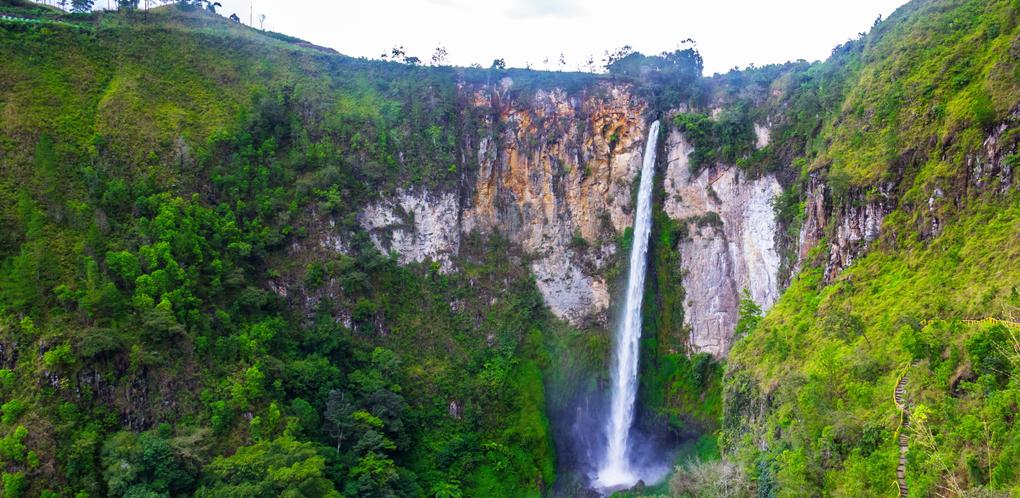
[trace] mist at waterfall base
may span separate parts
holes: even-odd
[[[644,423],[641,410],[635,406],[638,383],[642,307],[652,215],[652,199],[659,125],[657,120],[650,126],[643,160],[625,293],[614,314],[615,322],[609,389],[596,388],[591,381],[577,391],[561,413],[550,413],[559,456],[560,478],[558,486],[561,495],[577,496],[582,487],[593,497],[632,487],[640,481],[646,484],[653,484],[663,479],[670,469],[677,440],[662,424]]]
[[[553,495],[558,497],[585,498],[595,498],[630,487],[640,480],[649,485],[656,483],[665,478],[671,469],[678,447],[689,437],[681,437],[670,431],[661,421],[639,409],[635,415],[635,423],[630,432],[629,457],[632,469],[637,469],[635,482],[607,488],[599,486],[597,482],[598,472],[605,457],[607,442],[605,431],[611,394],[593,379],[585,379],[583,388],[568,400],[562,400],[563,409],[549,412],[551,429],[557,453],[557,480]]]

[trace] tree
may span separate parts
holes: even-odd
[[[387,58],[395,62],[399,62],[414,66],[421,64],[421,60],[417,57],[407,55],[407,54],[403,46],[395,46],[390,50],[389,54],[384,53],[379,57],[385,60]]]
[[[31,312],[34,307],[42,303],[53,287],[55,278],[54,269],[58,266],[50,249],[45,216],[26,191],[21,191],[19,195],[17,206],[18,219],[24,227],[25,239],[18,254],[4,262],[0,267],[0,274],[5,276],[0,282],[0,308],[21,314]]]
[[[749,292],[746,288],[742,290],[739,306],[739,316],[734,333],[734,338],[740,338],[745,336],[752,332],[757,326],[761,319],[762,313],[762,309],[753,301]]]
[[[325,460],[318,453],[314,444],[306,442],[299,442],[288,436],[269,441],[261,441],[253,445],[239,448],[232,456],[219,457],[206,467],[205,485],[196,492],[197,497],[237,498],[246,497],[312,496],[334,498],[341,496],[325,476]]]
[[[71,0],[71,8],[72,12],[79,13],[83,13],[90,12],[94,4],[94,0]]]
[[[617,62],[635,53],[634,49],[629,45],[625,45],[612,52],[606,51],[603,61],[603,66],[606,71],[609,71],[610,67]]]
[[[58,221],[62,218],[66,202],[64,177],[66,173],[60,166],[60,162],[56,153],[55,144],[48,134],[43,133],[36,145],[33,158],[33,166],[35,178],[38,183],[41,196],[40,200],[51,218]]]
[[[385,429],[391,434],[396,436],[401,434],[403,430],[403,425],[402,416],[407,407],[406,402],[403,397],[389,389],[379,389],[371,394],[363,400],[363,405],[369,410],[371,414],[377,417],[384,422]]]
[[[369,452],[358,460],[357,464],[352,468],[345,489],[345,494],[352,496],[397,496],[393,489],[398,483],[400,476],[393,460],[375,452]]]
[[[336,443],[337,454],[339,453],[343,442],[355,422],[352,416],[355,407],[348,401],[346,394],[342,391],[334,389],[330,391],[327,399],[326,408],[324,415],[324,429],[327,433]]]
[[[235,12],[228,18],[232,21],[236,23],[240,23],[240,19]]]
[[[27,448],[23,442],[30,432],[23,426],[19,425],[13,432],[0,439],[0,456],[6,461],[20,463],[25,461]]]
[[[222,7],[222,4],[219,2],[215,2],[211,0],[202,0],[198,3],[204,3],[206,10],[211,11],[209,12],[215,13],[217,8]]]
[[[870,342],[865,334],[865,326],[862,320],[848,310],[844,309],[834,309],[827,312],[820,321],[821,328],[826,334],[848,343],[860,336],[864,337],[866,341]]]
[[[442,66],[446,64],[448,56],[448,52],[446,48],[442,46],[438,46],[435,50],[431,58],[431,62],[433,66]]]
[[[944,456],[945,450],[939,447],[939,441],[929,425],[928,420],[933,411],[924,404],[918,404],[910,414],[910,422],[909,427],[913,441],[927,452],[925,460],[928,466],[936,467],[942,475],[946,476],[946,488],[950,492],[949,496],[966,496],[953,470],[950,466],[952,459],[949,464],[945,461],[949,458]]]
[[[395,46],[390,50],[389,54],[383,53],[381,57],[384,59],[388,57],[393,60],[399,62],[403,60],[406,56],[403,46]]]
[[[28,486],[26,478],[23,472],[8,473],[4,472],[2,475],[3,496],[9,498],[20,498],[24,493]]]
[[[186,495],[194,491],[199,466],[197,462],[184,457],[185,454],[191,453],[190,442],[205,440],[201,433],[196,433],[196,437],[191,439],[171,440],[155,432],[147,432],[140,434],[125,431],[111,435],[103,445],[100,458],[103,466],[103,476],[110,496]],[[159,432],[169,432],[168,428]]]
[[[265,14],[260,14],[259,16],[260,26],[260,30],[264,30],[264,24],[267,17]]]
[[[128,251],[121,251],[117,252],[107,252],[105,260],[109,272],[123,288],[130,288],[141,273],[141,269],[138,256]]]
[[[460,498],[464,495],[460,488],[460,482],[455,479],[448,481],[444,481],[438,482],[432,485],[430,491],[433,497],[438,498]]]
[[[297,433],[307,436],[318,435],[321,427],[321,420],[319,414],[313,406],[302,398],[296,398],[291,403],[289,412],[291,413],[296,423]]]
[[[675,473],[669,480],[669,488],[672,496],[707,496],[723,498],[750,496],[749,481],[739,466],[727,461],[705,461],[695,458],[676,468]]]
[[[491,69],[493,69],[499,71],[505,70],[506,68],[505,60],[503,58],[500,58],[496,59],[492,62]]]

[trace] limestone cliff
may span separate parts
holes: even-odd
[[[454,271],[461,237],[473,231],[501,233],[530,256],[530,269],[551,312],[577,326],[607,325],[610,293],[606,270],[617,261],[616,240],[632,223],[632,188],[640,169],[647,125],[646,104],[625,85],[601,83],[571,94],[561,89],[536,90],[525,98],[514,97],[513,82],[506,79],[490,87],[462,89],[470,110],[481,116],[478,135],[465,137],[465,154],[477,161],[477,168],[463,178],[460,195],[407,189],[364,208],[357,220],[380,250],[397,252],[402,262],[436,261],[442,271]],[[732,343],[742,290],[746,289],[757,304],[767,309],[778,299],[780,259],[775,241],[778,228],[771,200],[783,191],[774,176],[750,178],[733,166],[719,165],[692,175],[688,159],[693,147],[674,129],[665,143],[665,213],[688,224],[690,237],[681,243],[685,319],[690,328],[690,350],[724,356]],[[756,129],[758,147],[769,143],[769,128],[760,125]]]
[[[489,133],[482,136],[477,151],[479,168],[476,181],[464,207],[463,230],[499,231],[534,257],[531,267],[539,288],[554,313],[576,325],[591,321],[605,325],[610,293],[603,272],[615,256],[615,237],[632,224],[632,185],[639,173],[646,126],[644,103],[632,95],[627,86],[601,85],[581,95],[568,95],[561,90],[539,91],[527,102],[503,102],[498,91],[488,98],[479,92],[474,101],[494,108],[484,124]]]
[[[382,197],[361,209],[356,222],[380,251],[395,252],[402,263],[434,262],[442,272],[456,271],[461,239],[472,231],[501,234],[524,251],[540,292],[553,313],[577,326],[607,325],[611,293],[606,271],[618,262],[617,239],[632,223],[632,189],[639,173],[648,120],[646,103],[627,85],[602,82],[569,92],[558,87],[515,93],[514,82],[507,78],[492,85],[461,87],[466,122],[472,116],[473,133],[466,134],[462,147],[466,165],[458,191],[431,191],[421,188],[407,188]],[[719,164],[695,173],[690,169],[691,146],[678,130],[670,130],[663,146],[665,159],[663,211],[672,218],[687,224],[689,236],[680,243],[685,321],[689,328],[688,349],[724,357],[732,343],[742,291],[767,310],[778,298],[782,286],[778,275],[781,263],[776,240],[778,228],[772,200],[783,192],[778,180],[769,174],[753,178],[734,166]],[[863,203],[842,214],[832,250],[832,272],[837,272],[874,238],[886,209],[883,203]],[[802,253],[819,241],[831,215],[823,181],[816,180],[808,188],[807,214],[800,242]],[[323,230],[319,246],[344,253],[348,236]],[[768,147],[770,128],[755,124],[756,147]]]
[[[358,218],[359,224],[368,231],[374,245],[383,253],[396,252],[401,264],[430,261],[437,263],[443,273],[453,270],[452,260],[458,253],[460,242],[459,234],[456,229],[459,215],[457,197],[451,193],[434,194],[426,191],[402,190],[392,199],[382,199],[363,208]]]
[[[692,351],[724,356],[732,344],[742,290],[746,289],[754,301],[765,310],[778,300],[779,290],[778,275],[780,260],[775,241],[777,224],[771,201],[783,191],[777,180],[769,175],[756,178],[747,178],[737,167],[718,165],[692,174],[689,158],[693,148],[675,128],[669,134],[666,145],[668,162],[664,181],[665,197],[663,209],[670,217],[687,224],[689,237],[680,244],[683,280],[686,297],[683,304],[686,322],[690,328],[689,345]],[[767,131],[759,131],[759,144],[767,144]]]
[[[453,271],[462,236],[474,231],[499,233],[521,247],[532,259],[530,266],[540,290],[553,313],[575,325],[606,324],[610,297],[605,272],[615,260],[616,239],[632,222],[632,186],[640,169],[646,127],[645,104],[633,95],[627,85],[599,84],[571,94],[561,89],[538,90],[522,99],[513,97],[513,82],[508,78],[491,87],[463,88],[469,112],[483,116],[477,137],[464,137],[469,161],[477,160],[477,173],[464,176],[461,194],[413,189],[404,190],[362,208],[357,223],[370,233],[373,242],[382,252],[396,251],[401,262],[434,261],[445,272]],[[322,245],[338,247],[333,234]]]

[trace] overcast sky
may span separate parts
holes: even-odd
[[[437,45],[447,47],[449,62],[460,66],[478,62],[488,67],[494,58],[504,58],[508,66],[557,69],[560,52],[566,55],[566,69],[576,69],[591,55],[601,61],[604,52],[627,44],[648,55],[676,49],[684,38],[693,38],[705,61],[706,74],[725,71],[736,66],[761,65],[800,59],[813,60],[825,59],[833,47],[869,29],[879,15],[887,17],[906,0],[449,0],[222,0],[221,14],[236,13],[247,23],[251,4],[256,27],[260,13],[266,15],[265,27],[335,49],[343,54],[376,58],[396,45],[403,45],[407,53],[428,62]]]

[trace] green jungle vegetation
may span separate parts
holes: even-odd
[[[685,353],[678,243],[686,228],[656,209],[646,290],[640,398],[645,422],[686,439],[668,482],[625,495],[720,496],[894,496],[901,430],[910,438],[906,475],[910,496],[1009,496],[1020,492],[1020,435],[1014,416],[1020,403],[1020,294],[1020,213],[1016,189],[976,189],[968,171],[994,132],[1010,177],[1017,166],[1017,104],[1020,100],[1020,4],[1015,0],[914,0],[819,63],[795,62],[701,77],[701,58],[693,48],[653,57],[623,52],[599,75],[493,68],[467,69],[353,59],[284,35],[248,29],[186,3],[143,13],[67,14],[28,2],[3,0],[0,12],[28,20],[0,20],[0,462],[3,496],[548,496],[559,478],[549,418],[575,384],[605,376],[610,338],[606,330],[575,330],[546,310],[519,249],[498,236],[468,236],[455,274],[444,274],[431,264],[398,265],[395,256],[379,253],[355,220],[359,208],[380,194],[410,185],[453,191],[476,166],[459,151],[482,132],[480,111],[458,101],[457,84],[486,84],[510,74],[519,93],[555,86],[575,91],[602,80],[633,84],[657,112],[688,109],[666,117],[695,144],[692,168],[732,162],[751,175],[774,173],[786,189],[776,203],[787,290],[768,314],[745,298],[733,353],[724,363]],[[824,182],[832,214],[892,198],[879,238],[841,274],[827,279],[828,243],[837,230],[832,216],[824,239],[793,275],[807,191],[812,180]],[[356,233],[348,255],[289,251],[313,238],[322,215]],[[306,306],[293,306],[271,288],[281,277],[301,280]],[[905,430],[892,391],[905,375],[911,424]],[[773,123],[772,143],[755,151],[753,122]]]
[[[325,213],[351,227],[360,204],[408,179],[417,184],[456,185],[455,152],[464,110],[455,107],[453,71],[356,60],[255,32],[199,11],[173,8],[141,13],[62,17],[62,22],[4,22],[1,40],[3,105],[0,272],[4,496],[416,496],[538,495],[553,484],[555,458],[545,413],[544,367],[548,364],[547,345],[564,326],[553,321],[528,274],[506,257],[516,251],[498,238],[469,239],[461,274],[443,275],[430,265],[403,267],[375,249],[364,232],[357,234],[349,256],[289,257],[285,248],[306,238],[314,213]],[[307,310],[295,309],[267,288],[267,279],[298,275],[314,301]],[[348,324],[336,323],[333,311],[351,310]]]
[[[754,482],[757,496],[895,496],[899,431],[905,432],[910,440],[905,472],[909,496],[1015,496],[1020,493],[1020,432],[1014,418],[1020,402],[1020,297],[1017,293],[1020,224],[1017,188],[999,189],[1000,181],[1013,182],[1011,170],[988,180],[985,189],[976,188],[972,169],[995,132],[1006,169],[1017,162],[1016,116],[1020,99],[1020,4],[1014,1],[914,1],[861,38],[836,49],[830,61],[803,69],[795,68],[773,81],[789,119],[758,163],[762,169],[792,143],[803,151],[789,163],[800,171],[791,191],[804,192],[811,177],[824,179],[834,213],[893,198],[877,241],[837,277],[826,280],[827,240],[821,241],[775,307],[745,330],[728,358],[724,383],[723,416],[720,445],[735,469],[687,469],[696,478],[699,470]],[[800,226],[804,200],[781,199],[776,208],[788,226]],[[892,391],[905,373],[910,426],[903,430]],[[971,321],[989,317],[1005,319],[1001,322]],[[799,121],[806,113],[822,117]],[[825,233],[834,237],[833,220]]]

